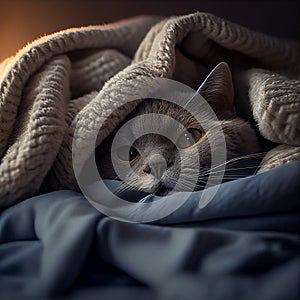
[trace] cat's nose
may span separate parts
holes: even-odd
[[[158,179],[162,179],[161,178],[166,170],[167,168],[167,162],[165,158],[162,155],[158,154],[154,154],[152,155],[151,155],[148,161],[148,163],[144,171],[145,172],[149,174],[151,174]]]

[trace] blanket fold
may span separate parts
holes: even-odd
[[[179,80],[193,87],[200,83],[209,70],[218,62],[226,60],[232,69],[235,83],[243,71],[256,67],[255,80],[253,73],[247,77],[254,116],[264,137],[275,142],[299,147],[299,108],[300,99],[299,82],[296,78],[300,68],[299,42],[281,40],[258,33],[210,14],[197,12],[189,15],[163,19],[159,17],[139,17],[113,24],[70,29],[40,38],[28,45],[13,57],[0,64],[0,207],[6,207],[37,193],[42,184],[50,189],[66,188],[78,190],[72,163],[72,152],[75,146],[77,151],[84,150],[91,141],[90,132],[100,127],[97,145],[130,113],[136,104],[126,102],[126,97],[134,92],[127,79],[137,79],[142,76],[155,77],[167,77]],[[276,93],[258,92],[276,84],[277,77],[282,71],[290,73],[289,77],[280,77],[282,88],[287,81],[289,88],[284,94]],[[286,108],[270,123],[268,118],[275,106],[264,107],[265,95],[268,95],[269,103],[287,103]],[[121,110],[114,111],[115,103],[124,104]],[[260,118],[261,108],[265,109],[264,118]],[[270,75],[266,70],[273,70]]]
[[[117,221],[100,213],[87,200],[83,195],[69,190],[58,191],[30,198],[7,209],[0,214],[0,299],[100,299],[178,299],[239,299],[243,300],[252,299],[267,300],[298,299],[300,290],[299,281],[300,264],[299,191],[300,161],[278,167],[265,173],[222,184],[213,201],[200,210],[198,203],[202,191],[194,192],[188,201],[171,215],[152,224],[136,224]],[[177,197],[178,193],[171,197]]]

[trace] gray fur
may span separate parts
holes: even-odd
[[[204,186],[211,163],[211,150],[208,141],[207,135],[212,136],[212,147],[221,146],[219,141],[220,132],[216,131],[214,121],[204,118],[203,122],[209,123],[209,130],[198,145],[185,149],[178,149],[170,140],[163,136],[154,134],[143,135],[135,141],[133,145],[140,153],[140,157],[131,163],[132,170],[139,176],[133,176],[133,173],[124,174],[128,181],[124,188],[140,190],[150,193],[162,195],[173,189],[178,179],[179,174],[184,177],[184,182],[176,189],[184,191],[190,188],[191,176],[198,176],[198,183],[196,189],[200,189]],[[232,79],[227,64],[221,63],[211,72],[201,86],[199,92],[209,103],[217,115],[225,135],[227,151],[227,160],[237,157],[258,152],[260,148],[255,132],[248,122],[238,117],[234,112]],[[153,99],[146,99],[129,115],[125,122],[136,116],[152,113],[166,115],[176,120],[186,128],[195,128],[201,130],[200,123],[185,110],[175,104],[165,101]],[[110,149],[114,133],[103,142],[97,155],[97,162],[100,174],[105,178],[116,178],[117,176],[112,165]],[[166,118],[154,117],[151,123],[160,128],[168,129],[175,140],[181,132],[181,128],[173,128]],[[131,131],[134,136],[148,127],[145,117],[145,121],[135,122],[131,127]],[[201,106],[194,105],[196,115],[206,118],[201,113]],[[196,155],[200,160],[200,168],[195,162]],[[180,160],[179,151],[182,156]]]

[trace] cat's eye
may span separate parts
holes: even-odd
[[[128,161],[130,162],[137,158],[140,155],[138,151],[135,147],[131,146],[121,146],[123,147],[119,147],[116,151],[116,153],[119,159],[123,161]]]
[[[194,145],[198,143],[205,134],[203,130],[194,128],[191,128],[181,134],[177,140],[177,144],[179,148],[183,149],[191,147]]]

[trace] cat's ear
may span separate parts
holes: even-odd
[[[231,73],[229,67],[226,62],[221,62],[212,70],[201,85],[198,91],[203,98],[209,103],[216,113],[229,112],[227,111],[233,112],[235,111],[234,107],[233,98],[234,93],[233,90],[233,85]]]

